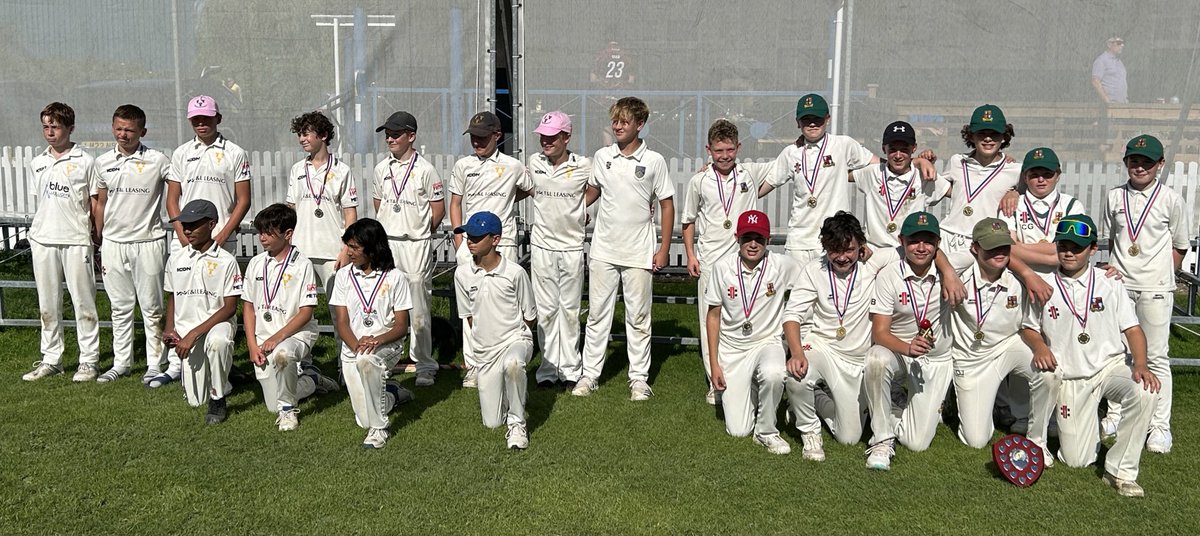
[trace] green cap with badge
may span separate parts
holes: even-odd
[[[1047,147],[1040,147],[1029,151],[1026,155],[1022,163],[1021,173],[1036,168],[1044,168],[1052,171],[1056,171],[1060,169],[1060,162],[1056,153],[1051,149]]]
[[[1005,133],[1007,122],[1000,108],[991,104],[985,104],[975,109],[971,117],[969,125],[969,132],[974,133],[986,130],[990,130],[1000,133]]]
[[[1058,222],[1054,238],[1054,242],[1065,241],[1070,241],[1080,246],[1086,247],[1097,243],[1097,230],[1094,222],[1089,216],[1080,214],[1065,216]]]
[[[1150,135],[1139,135],[1130,140],[1127,144],[1124,158],[1134,155],[1139,155],[1147,157],[1156,162],[1162,160],[1164,155],[1164,151],[1162,143],[1155,137]]]
[[[1014,241],[1011,236],[1007,223],[1001,219],[995,218],[984,218],[975,225],[972,232],[972,241],[978,244],[983,250],[992,250],[1004,246],[1009,246],[1013,245]]]
[[[924,232],[928,232],[940,237],[940,229],[938,219],[932,214],[928,212],[915,212],[906,217],[900,229],[900,235],[910,237],[918,233]]]
[[[807,116],[814,116],[823,118],[829,115],[829,108],[827,103],[823,97],[814,93],[810,93],[801,97],[797,102],[796,115],[797,119]]]

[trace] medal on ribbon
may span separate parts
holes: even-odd
[[[350,279],[358,297],[362,308],[364,318],[363,323],[365,327],[372,327],[374,323],[370,315],[375,311],[373,307],[384,281],[385,281],[389,271],[378,272],[378,278],[369,298],[365,294],[362,287],[352,269],[351,268]]]
[[[858,263],[855,263],[854,267],[847,279],[847,284],[844,299],[839,299],[839,294],[837,286],[837,278],[834,274],[833,266],[829,266],[828,275],[833,298],[833,304],[838,320],[839,325],[835,332],[836,338],[840,340],[845,336],[847,332],[844,326],[844,317],[848,309],[849,305],[855,285],[858,268]]]
[[[1056,283],[1059,291],[1062,298],[1081,327],[1081,332],[1077,337],[1077,341],[1081,344],[1086,344],[1090,341],[1090,337],[1086,331],[1089,311],[1088,307],[1094,300],[1094,294],[1095,272],[1089,268],[1089,277],[1086,289],[1087,297],[1081,314],[1074,304],[1071,293],[1067,291],[1063,280],[1061,276],[1058,272],[1055,273]]]
[[[887,181],[887,163],[880,163],[880,173],[881,189],[884,195],[889,218],[889,222],[887,225],[887,231],[891,233],[895,232],[897,228],[895,221],[906,199],[914,192],[915,174],[910,171],[911,175],[901,195],[893,202],[891,195],[891,190],[888,186]]]
[[[807,205],[811,208],[817,207],[817,199],[815,195],[815,190],[817,174],[824,156],[829,136],[827,135],[823,137],[810,177],[808,170],[807,161],[807,147],[803,148],[801,152],[801,170],[809,196],[807,200]]]
[[[291,245],[284,260],[280,265],[279,273],[273,284],[269,280],[269,269],[271,258],[269,256],[264,260],[263,267],[263,310],[264,308],[263,319],[267,322],[272,322],[273,318],[270,308],[277,295],[286,271],[292,260],[295,248]]]
[[[1130,189],[1128,185],[1123,189],[1123,199],[1125,216],[1127,227],[1127,232],[1132,244],[1128,249],[1130,256],[1138,256],[1141,250],[1137,243],[1138,236],[1142,230],[1153,205],[1156,201],[1162,186],[1162,182],[1158,182],[1149,197],[1145,206],[1136,223],[1133,220],[1130,202]]]
[[[1002,172],[1007,163],[1002,159],[1000,165],[994,170],[979,184],[973,188],[971,184],[971,176],[969,172],[967,163],[964,159],[961,163],[964,187],[966,195],[966,205],[963,209],[963,214],[969,217],[973,215],[974,211],[970,205],[977,196]]]
[[[978,342],[982,342],[985,336],[983,330],[986,319],[989,314],[998,293],[993,293],[986,309],[983,308],[980,290],[978,284],[978,276],[972,278],[975,300],[975,308],[976,312],[975,317],[977,327],[973,335],[974,340]]]
[[[316,205],[314,212],[315,217],[320,218],[324,217],[324,212],[320,207],[326,189],[330,174],[336,162],[336,158],[332,155],[329,155],[324,172],[322,175],[321,185],[319,191],[314,191],[311,181],[311,176],[308,169],[311,165],[311,159],[305,162],[304,169],[305,174],[306,186]]]
[[[916,296],[910,279],[905,278],[905,282],[910,298],[910,305],[919,328],[918,335],[926,339],[932,344],[935,340],[932,330],[932,323],[927,316],[932,299],[933,289],[938,285],[932,284],[927,292],[923,307],[918,311]]]
[[[725,190],[721,178],[714,165],[713,171],[718,195],[725,217],[723,225],[724,229],[732,229],[732,223],[730,216],[737,184],[736,167],[730,171],[729,177],[730,187],[728,195],[725,194]]]
[[[745,321],[742,326],[743,335],[747,336],[751,334],[753,327],[750,319],[767,267],[768,258],[764,256],[759,265],[757,274],[754,283],[753,291],[748,297],[745,290],[746,286],[744,281],[743,272],[743,265],[740,256],[735,261],[735,267],[737,271],[739,287],[741,291],[741,300]]]
[[[1027,213],[1037,229],[1041,232],[1043,236],[1052,236],[1051,228],[1053,215],[1062,194],[1056,192],[1056,197],[1044,217],[1040,217],[1030,201],[1028,193],[1023,198]]]
[[[406,168],[402,180],[398,186],[397,185],[394,176],[394,172],[389,161],[389,174],[385,180],[390,182],[393,193],[395,197],[392,208],[394,213],[399,213],[401,210],[400,204],[401,196],[409,180],[419,154],[415,150]]]

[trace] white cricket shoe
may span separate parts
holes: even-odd
[[[368,433],[362,444],[362,448],[369,449],[379,449],[383,448],[389,437],[388,431],[384,428],[370,428]]]
[[[866,452],[867,456],[866,467],[869,469],[886,471],[890,469],[890,462],[895,453],[894,444],[896,439],[890,438],[873,445],[867,448]]]
[[[114,367],[96,378],[96,383],[109,383],[115,381],[120,378],[129,376],[130,372],[127,370],[121,370]]]
[[[1171,451],[1173,444],[1173,439],[1171,431],[1164,427],[1153,427],[1150,431],[1146,443],[1146,449],[1152,452],[1163,454],[1167,454]]]
[[[524,450],[529,446],[528,435],[525,424],[521,423],[508,425],[506,436],[507,448],[517,450]]]
[[[1108,439],[1116,436],[1119,423],[1119,418],[1111,416],[1105,416],[1100,422],[1100,429],[1101,439]]]
[[[435,373],[431,372],[417,372],[416,378],[415,385],[419,387],[423,387],[432,386],[435,384]]]
[[[791,447],[778,433],[765,435],[755,434],[754,441],[766,448],[769,453],[779,455],[785,455],[791,453]]]
[[[640,380],[634,380],[630,382],[630,390],[631,392],[630,401],[644,401],[649,400],[653,393],[647,382]]]
[[[598,384],[596,379],[584,376],[580,378],[571,392],[572,396],[587,397],[598,389]]]
[[[54,365],[39,361],[33,364],[33,370],[23,375],[22,378],[25,381],[35,381],[48,376],[62,374],[63,370],[60,366]]]
[[[288,410],[281,410],[278,415],[276,422],[279,431],[283,432],[296,430],[298,427],[298,418],[299,410],[295,408]]]
[[[73,376],[72,381],[77,383],[84,382],[90,382],[96,380],[98,375],[98,369],[96,364],[88,363],[81,363],[78,367],[77,371]]]
[[[477,370],[474,368],[472,368],[467,370],[466,374],[462,382],[462,387],[467,388],[477,388]]]
[[[803,446],[802,459],[820,462],[825,460],[825,454],[823,448],[823,439],[821,431],[811,433],[802,433],[801,436]]]
[[[1107,484],[1115,489],[1119,495],[1127,497],[1145,497],[1144,489],[1134,481],[1120,479],[1109,473],[1105,472],[1103,479]]]

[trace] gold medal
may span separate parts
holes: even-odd
[[[1129,254],[1132,256],[1138,256],[1140,253],[1140,247],[1136,244],[1132,244],[1128,249]]]
[[[978,330],[974,332],[974,339],[977,341],[983,341],[984,337],[984,333],[982,331]]]
[[[732,222],[728,219],[724,221],[723,226],[726,229],[731,229],[732,227]]]
[[[964,207],[962,211],[964,215],[969,217],[973,215],[974,212],[972,207],[968,205]]]
[[[845,328],[843,326],[839,326],[836,330],[835,334],[837,339],[843,339],[847,333]]]
[[[1086,333],[1080,333],[1077,338],[1078,342],[1081,344],[1087,344],[1090,340],[1090,336]]]
[[[889,233],[893,233],[897,231],[897,224],[894,222],[889,222],[886,227],[887,232]]]
[[[817,205],[817,198],[814,196],[810,196],[807,200],[807,205],[811,208],[815,208]]]

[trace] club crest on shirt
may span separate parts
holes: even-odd
[[[767,285],[767,289],[765,294],[767,297],[771,297],[775,295],[776,292],[775,289],[773,282],[768,282]]]
[[[1019,217],[1020,223],[1024,224],[1029,222],[1031,218],[1030,214],[1027,212],[1021,212]],[[1057,220],[1054,221],[1057,222]]]
[[[1050,306],[1048,309],[1048,313],[1052,319],[1057,319],[1059,316],[1059,311],[1057,307],[1055,306]]]
[[[221,151],[217,151],[213,153],[213,154],[217,164],[221,164],[223,161],[225,154]]]
[[[609,169],[611,169],[611,165],[612,163],[610,160],[609,162],[605,162],[605,166],[606,170]]]
[[[1018,300],[1017,296],[1013,295],[1008,295],[1006,303],[1006,309],[1014,309],[1018,307]]]
[[[898,295],[899,303],[902,305],[907,305],[908,303],[908,293],[906,292],[902,292]]]
[[[1052,223],[1056,224],[1061,220],[1063,216],[1063,212],[1056,212],[1053,218],[1053,219]]]
[[[214,261],[205,261],[205,268],[208,275],[213,275],[218,264]]]
[[[1059,416],[1063,419],[1068,419],[1070,416],[1070,409],[1067,404],[1062,404],[1059,409]]]
[[[138,162],[134,164],[138,174],[144,173],[143,172],[145,165],[143,162]]]
[[[390,288],[390,283],[385,281],[381,286],[380,291],[380,293],[386,294]]]
[[[283,287],[287,287],[293,277],[293,274],[289,273],[284,273],[282,283]]]
[[[1094,297],[1090,309],[1093,312],[1099,312],[1104,311],[1105,307],[1103,302],[1102,297]]]
[[[636,166],[635,169],[635,176],[640,179],[644,177],[646,171],[646,167],[644,166]]]
[[[749,187],[748,183],[744,182],[740,182],[740,190],[742,193],[746,193],[749,191]]]
[[[802,168],[801,163],[798,162],[794,164],[794,173],[800,173],[802,172]]]
[[[65,166],[67,176],[68,175],[70,175],[74,173],[74,171],[78,169],[78,168],[79,167],[74,164],[68,163]]]
[[[835,165],[833,159],[831,155],[825,155],[822,163],[822,167],[832,167]]]
[[[737,291],[736,287],[732,286],[729,286],[727,290],[727,294],[731,300],[737,297]]]

